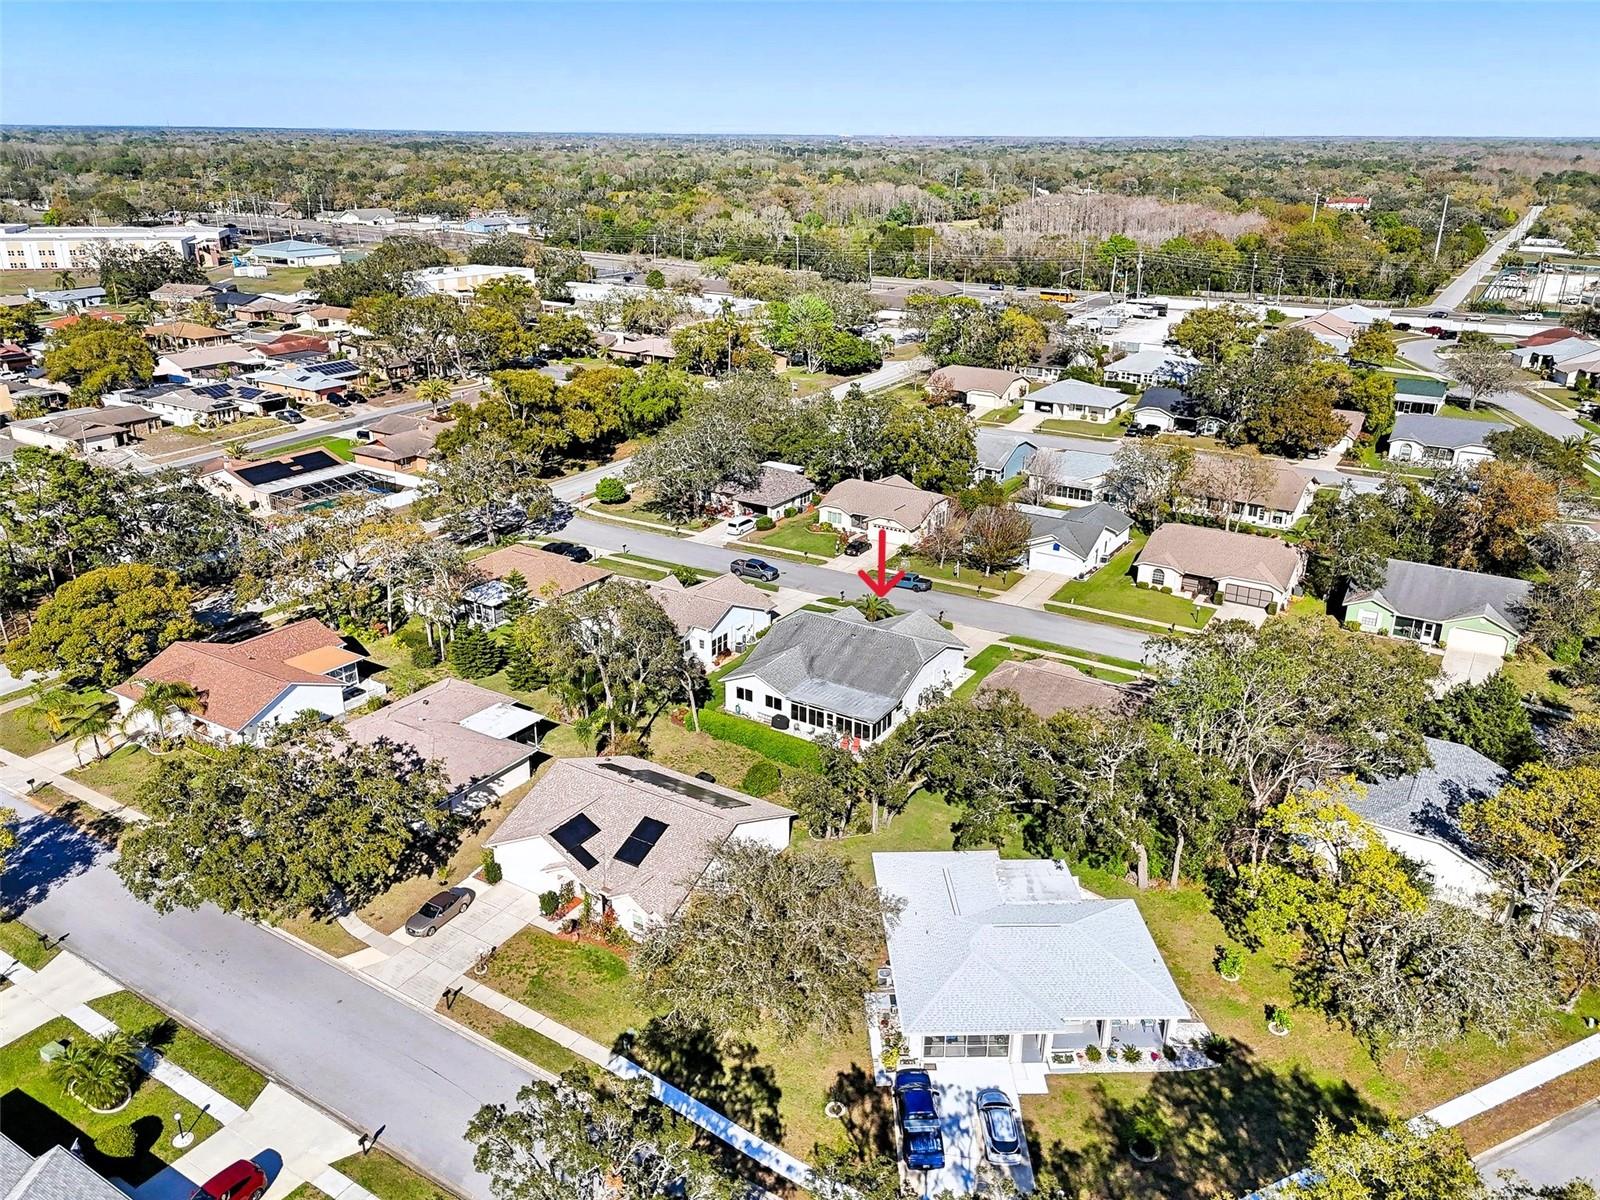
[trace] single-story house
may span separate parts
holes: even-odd
[[[675,359],[677,353],[670,338],[661,336],[635,337],[623,334],[606,351],[613,358],[636,365],[647,365],[655,363],[669,363]]]
[[[1360,329],[1366,329],[1376,322],[1390,320],[1392,313],[1391,309],[1373,307],[1353,302],[1329,310],[1324,315],[1338,318]]]
[[[1489,434],[1508,430],[1510,426],[1499,422],[1408,413],[1398,414],[1389,437],[1386,458],[1397,461],[1461,467],[1493,459],[1495,454],[1486,441]]]
[[[320,221],[347,224],[357,224],[377,226],[386,226],[398,224],[399,218],[395,211],[384,207],[360,207],[333,212],[319,212],[316,218]]]
[[[724,679],[726,709],[809,739],[822,732],[836,735],[850,747],[859,747],[879,740],[931,697],[948,692],[965,669],[966,645],[927,614],[916,610],[876,622],[867,622],[857,608],[845,608],[836,613],[815,613],[801,609],[774,623],[741,664]]]
[[[1029,520],[1033,531],[1028,543],[1026,569],[1070,576],[1076,578],[1090,573],[1106,563],[1129,541],[1132,522],[1127,514],[1106,503],[1096,502],[1064,512],[1056,509],[1025,505],[1017,507]]]
[[[1024,434],[1015,434],[991,429],[979,428],[975,433],[976,463],[974,471],[974,482],[989,479],[998,482],[1008,481],[1022,472],[1039,449],[1038,445]]]
[[[1563,341],[1570,338],[1581,338],[1582,334],[1578,330],[1564,326],[1556,326],[1538,331],[1517,341],[1515,345],[1518,350],[1544,346]]]
[[[1527,623],[1523,610],[1532,585],[1522,580],[1389,558],[1383,581],[1371,589],[1347,589],[1344,599],[1345,619],[1366,631],[1415,640],[1427,645],[1502,656],[1514,653]]]
[[[569,758],[556,761],[487,841],[507,881],[535,893],[558,892],[565,883],[598,906],[597,917],[609,912],[624,929],[638,933],[677,914],[696,884],[715,864],[724,846],[733,839],[750,840],[780,851],[789,846],[795,812],[769,802],[630,755],[600,758]]]
[[[1319,486],[1316,476],[1310,471],[1267,458],[1235,454],[1199,453],[1182,485],[1182,502],[1185,510],[1221,519],[1231,514],[1234,519],[1249,524],[1289,529],[1307,514]]]
[[[927,381],[926,390],[931,401],[938,403],[957,403],[966,408],[970,414],[977,415],[1018,403],[1028,394],[1029,380],[1019,372],[990,368],[956,365],[949,365],[934,371]]]
[[[232,287],[232,283],[212,283],[200,284],[169,282],[160,286],[149,294],[149,299],[156,305],[170,311],[187,307],[198,302],[209,300],[218,292]]]
[[[143,336],[163,348],[180,349],[225,344],[231,340],[231,335],[225,331],[196,322],[182,320],[150,325],[143,330]]]
[[[1395,398],[1395,409],[1397,414],[1413,414],[1436,415],[1445,402],[1449,386],[1447,380],[1426,378],[1408,375],[1394,375]]]
[[[349,331],[352,327],[350,321],[353,309],[342,306],[320,304],[314,307],[298,314],[298,322],[302,328],[338,331]]]
[[[1046,656],[1023,660],[1012,660],[1001,663],[983,679],[978,691],[1009,691],[1015,693],[1027,707],[1044,721],[1065,710],[1090,714],[1120,711],[1133,702],[1136,694],[1128,687],[1095,679],[1067,663]]]
[[[711,494],[711,506],[713,510],[734,515],[768,516],[777,519],[791,509],[803,511],[815,497],[817,487],[797,466],[769,460],[763,463],[756,481],[748,485],[728,481],[714,488]]]
[[[1117,389],[1095,385],[1081,380],[1068,378],[1057,381],[1029,394],[1027,400],[1033,411],[1064,418],[1099,423],[1110,423],[1134,403],[1134,397]]]
[[[919,488],[902,476],[894,475],[879,480],[849,479],[837,483],[818,504],[818,521],[849,533],[867,536],[874,540],[878,530],[885,530],[887,546],[892,550],[917,541],[931,530],[941,527],[949,520],[953,509],[952,502],[942,494]]]
[[[157,718],[149,714],[128,718],[149,682],[186,683],[200,695],[201,712],[167,714],[167,729],[183,726],[185,730],[217,743],[262,740],[273,725],[290,721],[308,712],[331,718],[342,716],[348,708],[363,703],[379,689],[360,683],[359,666],[366,656],[346,646],[343,636],[315,619],[304,619],[234,644],[186,641],[174,642],[136,672],[132,679],[111,689],[123,717],[132,720],[136,731],[154,732]]]
[[[425,470],[440,435],[453,426],[454,421],[438,421],[425,414],[391,414],[380,418],[358,433],[359,440],[352,450],[352,461],[360,465],[373,466],[415,473]]]
[[[750,645],[773,622],[773,602],[768,594],[737,577],[725,574],[687,588],[672,575],[648,585],[649,591],[666,612],[683,638],[685,646],[708,670],[721,659]]]
[[[62,313],[73,312],[104,303],[107,297],[106,289],[98,286],[88,286],[62,289],[28,289],[26,293],[29,299],[42,304],[52,312]]]
[[[266,460],[223,459],[201,468],[200,481],[203,486],[235,500],[261,515],[307,508],[342,499],[363,498],[385,507],[399,507],[416,500],[421,482],[413,475],[347,463],[323,448],[315,448]]]
[[[249,322],[296,322],[299,315],[315,306],[309,302],[283,300],[270,296],[258,296],[246,303],[233,306],[230,311],[233,316]]]
[[[1334,409],[1332,414],[1343,423],[1346,431],[1332,446],[1326,448],[1323,453],[1342,456],[1352,449],[1364,429],[1365,413],[1350,410]],[[1318,458],[1322,456],[1314,454],[1306,456],[1310,458]]]
[[[1103,373],[1107,383],[1129,383],[1141,389],[1182,379],[1195,365],[1195,361],[1187,356],[1148,346],[1107,365]]]
[[[1199,416],[1197,403],[1181,389],[1169,386],[1155,386],[1146,389],[1138,398],[1132,409],[1131,425],[1163,432],[1185,432],[1213,435],[1221,429],[1223,423],[1219,418]]]
[[[1561,360],[1550,369],[1550,378],[1558,384],[1571,388],[1575,388],[1585,383],[1593,385],[1600,384],[1600,347],[1594,352],[1587,355]]]
[[[1211,603],[1219,591],[1226,601],[1259,607],[1286,606],[1304,571],[1300,552],[1275,537],[1169,522],[1158,527],[1140,551],[1134,563],[1135,581]]]
[[[12,342],[0,342],[0,371],[18,373],[26,371],[33,366],[33,359],[28,350]]]
[[[52,1145],[40,1155],[34,1156],[0,1133],[0,1200],[124,1200],[124,1192],[99,1174],[66,1145]]]
[[[1029,487],[1049,502],[1069,506],[1078,506],[1100,502],[1104,495],[1104,477],[1112,465],[1112,455],[1098,452],[1045,448],[1033,453],[1025,466]]]
[[[1536,371],[1551,371],[1567,361],[1585,358],[1600,354],[1600,342],[1581,336],[1573,336],[1521,348],[1513,352],[1513,359],[1520,368]]]
[[[246,250],[243,257],[249,263],[260,265],[274,265],[292,267],[312,267],[337,266],[343,261],[339,248],[316,243],[293,239],[286,240],[265,244]]]
[[[219,378],[224,372],[235,374],[260,367],[263,363],[263,354],[254,347],[232,344],[227,344],[172,352],[159,356],[153,373],[159,377],[182,382],[199,379]]]
[[[108,406],[121,405],[136,405],[155,413],[167,424],[178,427],[213,426],[230,423],[240,417],[240,405],[227,384],[194,387],[169,383],[142,388],[126,389],[105,395],[102,402]]]
[[[535,607],[592,586],[611,576],[612,571],[586,563],[577,563],[568,558],[525,543],[513,543],[474,560],[473,567],[488,578],[463,593],[469,620],[484,628],[495,628],[509,620],[502,609],[510,595],[502,580],[514,573],[520,574],[525,582],[530,606]]]
[[[309,366],[257,371],[247,376],[248,380],[257,387],[284,396],[298,403],[313,403],[344,392],[350,388],[360,369],[354,362],[332,361]]]
[[[480,288],[493,281],[509,279],[522,279],[532,288],[537,289],[539,279],[536,269],[524,266],[508,266],[477,264],[454,264],[425,268],[411,273],[409,278],[414,294],[437,294],[470,297]]]
[[[1448,902],[1468,906],[1480,905],[1498,890],[1497,883],[1459,827],[1460,810],[1467,803],[1492,797],[1510,780],[1507,771],[1470,747],[1430,737],[1425,740],[1431,763],[1414,774],[1372,782],[1346,800],[1350,808],[1373,825],[1392,849],[1423,865],[1434,884],[1436,896]]]
[[[423,761],[438,761],[450,787],[449,803],[452,809],[477,809],[529,781],[545,717],[501,694],[467,681],[452,678],[439,681],[376,711],[350,719],[345,726],[353,741],[365,745],[383,741],[412,748]]]
[[[1339,355],[1348,354],[1352,342],[1361,330],[1352,322],[1329,312],[1308,317],[1292,323],[1288,328],[1308,332],[1318,341]]]
[[[1013,1073],[1033,1071],[1039,1084],[1047,1072],[1070,1067],[1076,1054],[1092,1046],[1105,1053],[1114,1042],[1138,1047],[1148,1070],[1192,1016],[1133,900],[1088,898],[1064,862],[1045,860],[1001,860],[996,850],[874,853],[873,866],[879,891],[904,905],[897,919],[885,921],[895,1006],[905,1042],[904,1058],[914,1062],[982,1058],[1009,1062]]]
[[[102,452],[126,445],[161,428],[162,418],[154,412],[136,405],[114,405],[110,407],[76,409],[57,414],[16,421],[7,426],[8,433],[17,443],[55,450],[77,450],[87,453]]]

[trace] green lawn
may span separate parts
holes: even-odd
[[[70,1096],[49,1077],[47,1066],[39,1058],[40,1048],[53,1041],[83,1039],[89,1036],[67,1018],[57,1018],[0,1049],[0,1131],[28,1152],[37,1156],[55,1145],[69,1146],[81,1136],[87,1163],[104,1174],[118,1176],[137,1186],[155,1175],[185,1152],[171,1147],[173,1113],[182,1113],[184,1129],[193,1129],[198,1143],[220,1128],[218,1122],[163,1085],[141,1075],[136,1080],[135,1092],[127,1107],[116,1113],[97,1114]],[[105,1159],[94,1150],[92,1141],[117,1126],[133,1126],[138,1152],[131,1159]]]
[[[32,705],[26,705],[0,714],[0,747],[24,757],[29,757],[49,748],[53,743],[49,735],[31,724]]]
[[[797,396],[807,396],[827,390],[844,381],[847,377],[821,372],[808,371],[801,367],[795,366],[784,371],[781,376],[790,381]]]
[[[977,419],[977,424],[985,426],[1004,426],[1015,420],[1022,415],[1023,406],[1019,403],[990,411]]]
[[[126,744],[114,751],[105,758],[89,762],[68,772],[70,777],[125,804],[132,804],[140,787],[155,774],[165,759],[151,754],[142,747]]]
[[[454,1200],[454,1196],[379,1148],[375,1148],[364,1154],[355,1154],[331,1164],[334,1168],[381,1200]]]
[[[189,1072],[241,1107],[248,1108],[266,1085],[265,1077],[229,1053],[175,1022],[160,1010],[132,992],[121,991],[91,1001],[89,1007],[128,1032],[143,1033],[154,1028],[162,1031],[154,1042],[166,1059]]]
[[[1019,635],[1012,635],[1002,639],[1008,644],[1051,652],[1061,655],[1075,657],[1122,668],[1135,673],[1144,671],[1143,664],[1136,661],[1093,651],[1089,651]]]
[[[965,699],[974,695],[985,678],[1002,663],[1018,658],[1027,657],[1002,644],[995,644],[984,648],[968,660],[967,668],[974,673],[955,689],[951,696],[955,699]]]
[[[59,953],[59,945],[48,947],[38,933],[17,919],[0,919],[0,953],[6,954],[20,962],[23,966],[36,971],[41,969]]]
[[[448,1007],[444,999],[440,999],[436,1010],[467,1028],[488,1038],[504,1048],[556,1074],[584,1064],[587,1060],[547,1037],[466,996],[457,996]]]
[[[184,427],[171,427],[170,432],[198,440],[221,443],[243,440],[285,430],[284,424],[271,417],[255,417],[242,419],[222,426],[206,428],[197,425]]]
[[[1453,403],[1446,403],[1440,408],[1439,415],[1446,417],[1505,423],[1514,423],[1514,419],[1507,413],[1489,404],[1480,403],[1475,410]]]
[[[251,455],[252,458],[277,458],[285,455],[319,448],[324,449],[336,457],[347,462],[352,460],[356,443],[353,439],[334,435],[328,435],[308,439],[288,445],[275,447]]]
[[[954,560],[948,560],[943,566],[933,560],[916,555],[903,554],[894,560],[894,566],[905,565],[907,570],[924,575],[936,581],[951,581],[966,585],[966,590],[976,589],[988,592],[1007,591],[1022,578],[1024,573],[1016,569],[985,575],[981,569],[961,565]]]
[[[319,268],[295,267],[269,267],[267,278],[234,277],[231,266],[211,269],[208,274],[213,281],[234,280],[241,292],[254,294],[264,292],[292,293],[305,289],[310,273]]]
[[[1131,412],[1125,412],[1112,422],[1098,422],[1051,418],[1042,422],[1039,427],[1039,431],[1079,436],[1091,436],[1105,438],[1120,438],[1131,423]]]
[[[1131,572],[1133,562],[1146,539],[1137,534],[1133,541],[1104,566],[1089,577],[1066,584],[1051,598],[1060,604],[1072,603],[1189,628],[1197,628],[1205,624],[1215,610],[1152,588],[1140,588],[1135,585]]]
[[[666,570],[610,556],[597,559],[592,565],[609,570],[618,575],[649,581],[658,581],[667,577],[671,573]]]
[[[753,532],[745,536],[744,540],[808,555],[831,558],[838,552],[839,538],[832,530],[817,532],[809,528],[815,518],[815,514],[804,514],[780,521],[770,530]]]

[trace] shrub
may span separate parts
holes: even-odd
[[[623,481],[614,477],[605,477],[597,482],[594,494],[597,501],[601,503],[613,505],[623,503],[629,498],[629,493]]]
[[[1085,1054],[1086,1059],[1091,1063],[1098,1063],[1102,1060],[1103,1056],[1102,1052],[1099,1046],[1095,1044],[1091,1044],[1086,1047]]]
[[[505,656],[502,646],[488,631],[476,628],[457,636],[450,646],[450,664],[457,674],[467,679],[481,678],[496,673],[503,664]]]
[[[575,886],[571,880],[566,880],[560,884],[557,892],[558,898],[558,907],[571,902],[576,893]]]
[[[799,515],[799,511],[795,506],[790,506],[784,510],[783,516],[787,519]]]
[[[1277,614],[1279,610],[1279,604],[1275,601],[1269,601],[1265,608],[1268,615],[1273,615]]]
[[[526,652],[519,652],[510,656],[507,666],[507,681],[511,687],[519,691],[532,691],[544,682],[543,676],[538,661],[533,655]]]
[[[138,1066],[139,1040],[122,1030],[113,1030],[99,1038],[85,1036],[72,1039],[51,1063],[49,1076],[65,1091],[87,1107],[102,1110],[114,1108],[129,1098]]]
[[[1212,597],[1213,603],[1220,605],[1224,603],[1226,599],[1224,591],[1219,588],[1214,592]]]
[[[484,879],[490,885],[498,884],[503,879],[503,869],[496,859],[493,848],[485,848],[482,852],[481,862]]]
[[[773,529],[775,525],[774,520],[769,516],[763,515],[756,518],[755,525],[757,530],[765,531]]]
[[[423,632],[419,629],[409,626],[399,630],[394,636],[396,645],[407,650],[428,646],[429,642]]]
[[[1219,945],[1214,956],[1214,966],[1220,975],[1237,978],[1241,972],[1243,963],[1243,955],[1239,947],[1228,945]]]
[[[1142,1061],[1143,1057],[1143,1051],[1135,1045],[1130,1044],[1123,1046],[1121,1055],[1125,1063],[1136,1064]]]
[[[1161,589],[1164,594],[1171,595],[1174,593],[1174,589],[1170,586],[1166,586]]]
[[[1179,1053],[1177,1048],[1169,1043],[1163,1044],[1162,1053],[1168,1062],[1175,1063],[1178,1061]]]
[[[561,903],[557,891],[552,890],[541,893],[539,897],[539,904],[541,915],[548,918],[554,915]]]
[[[781,780],[781,772],[777,764],[767,760],[763,760],[751,765],[740,784],[740,790],[758,798],[768,796],[779,787]]]
[[[673,567],[671,573],[678,583],[686,588],[695,586],[703,581],[700,573],[693,568],[682,564]]]
[[[1135,586],[1140,589],[1144,589],[1148,590],[1152,585],[1147,581],[1137,581]]]
[[[95,1139],[94,1144],[96,1150],[106,1158],[125,1159],[133,1157],[137,1151],[137,1137],[131,1125],[122,1124],[114,1126]]]

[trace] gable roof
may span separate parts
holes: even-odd
[[[182,320],[152,325],[145,328],[144,335],[149,338],[171,338],[179,340],[204,341],[226,341],[230,336],[227,332],[196,322]]]
[[[726,480],[714,490],[715,494],[726,497],[738,503],[756,506],[769,507],[812,495],[815,491],[815,483],[797,469],[783,464],[768,462],[762,464],[758,478],[749,486]]]
[[[730,574],[725,574],[687,588],[672,575],[647,586],[682,635],[696,629],[712,631],[733,608],[744,608],[763,613],[772,611],[773,601],[767,593]]]
[[[1156,410],[1176,416],[1185,415],[1194,405],[1192,398],[1178,388],[1167,386],[1157,386],[1146,389],[1137,400],[1133,411]]]
[[[1442,622],[1482,616],[1515,633],[1525,628],[1526,618],[1521,609],[1533,585],[1523,580],[1389,558],[1383,582],[1373,589],[1346,592],[1345,605],[1370,599],[1403,616]]]
[[[1557,343],[1570,338],[1580,338],[1581,334],[1577,330],[1563,326],[1557,326],[1549,329],[1541,330],[1516,342],[1517,348],[1537,348]]]
[[[1195,360],[1187,356],[1157,348],[1145,347],[1122,359],[1106,365],[1105,370],[1124,373],[1143,374],[1176,374],[1192,367]],[[1124,399],[1130,398],[1120,392]]]
[[[611,577],[612,571],[588,564],[574,562],[565,556],[548,552],[524,543],[514,543],[473,560],[473,566],[491,579],[498,580],[514,572],[520,573],[526,581],[530,595],[536,599],[546,599],[546,586],[550,586],[553,596],[564,596]]]
[[[492,731],[516,734],[539,723],[542,715],[486,688],[462,680],[446,678],[375,711],[348,721],[345,727],[354,741],[367,746],[381,740],[412,747],[422,759],[441,763],[452,792],[460,791],[531,758],[535,748]]]
[[[791,810],[632,756],[557,760],[486,842],[492,847],[539,837],[556,849],[585,888],[610,896],[630,895],[646,913],[668,916],[677,910],[730,835],[743,823],[795,816]],[[646,819],[656,822],[654,841],[624,850]]]
[[[1543,344],[1533,348],[1531,357],[1548,358],[1556,364],[1600,353],[1600,342],[1577,336]]]
[[[1031,402],[1065,403],[1103,409],[1108,409],[1132,402],[1132,397],[1118,389],[1092,384],[1081,380],[1068,378],[1052,383],[1041,389],[1031,392],[1027,398]]]
[[[965,650],[965,644],[924,613],[915,611],[871,624],[854,608],[827,614],[798,611],[774,623],[731,677],[754,676],[790,700],[813,704],[851,718],[871,722],[889,714],[907,699],[906,692],[925,665],[951,646]]]
[[[1046,720],[1064,710],[1080,712],[1105,712],[1119,710],[1129,703],[1135,693],[1123,686],[1098,680],[1063,662],[1044,657],[1027,660],[1014,660],[1001,663],[985,677],[979,687],[979,692],[1006,690],[1016,693],[1025,705],[1042,719]]]
[[[1425,739],[1431,763],[1412,775],[1396,776],[1366,785],[1364,794],[1350,796],[1347,802],[1351,809],[1379,827],[1426,837],[1470,854],[1470,847],[1457,823],[1463,804],[1492,796],[1509,781],[1509,773],[1479,752],[1463,745],[1430,737]]]
[[[1420,413],[1401,413],[1396,416],[1390,438],[1391,442],[1398,440],[1416,442],[1426,446],[1456,450],[1468,447],[1488,445],[1485,440],[1489,434],[1506,430],[1510,427],[1502,423],[1465,418],[1445,417]]]
[[[1101,452],[1063,449],[1049,446],[1037,450],[1029,459],[1025,469],[1031,475],[1042,476],[1056,483],[1086,482],[1101,479],[1113,464],[1113,455]]]
[[[1009,433],[992,429],[979,428],[975,435],[976,462],[979,467],[998,471],[1003,469],[1018,447],[1025,447],[1036,452],[1038,445],[1023,434]]]
[[[1013,371],[992,368],[958,365],[949,365],[938,369],[930,375],[927,385],[929,391],[943,388],[953,392],[962,393],[981,391],[1001,395],[1020,380],[1026,380],[1025,376]]]
[[[858,478],[842,480],[829,491],[820,504],[869,518],[893,521],[909,531],[920,528],[934,510],[949,501],[942,494],[918,488],[902,476],[892,475],[874,482]]]
[[[1119,535],[1131,529],[1132,521],[1127,514],[1107,503],[1098,502],[1066,511],[1024,505],[1017,508],[1028,518],[1033,530],[1030,541],[1037,542],[1052,540],[1070,548],[1081,558],[1088,558],[1101,535],[1108,530]]]
[[[170,645],[136,672],[134,678],[111,689],[116,694],[136,702],[143,694],[146,681],[185,682],[198,692],[204,706],[200,715],[208,722],[240,733],[289,687],[297,684],[342,687],[336,680],[294,665],[293,661],[322,648],[343,648],[343,636],[315,619],[305,619],[234,644],[182,641]]]
[[[0,1200],[123,1200],[123,1193],[68,1149],[58,1144],[36,1158],[19,1147],[7,1137],[0,1135]]]
[[[1264,508],[1291,513],[1297,509],[1308,491],[1316,488],[1317,478],[1309,471],[1261,456],[1250,461],[1265,465],[1269,478],[1265,496],[1249,498],[1249,502],[1261,504]],[[1182,488],[1190,495],[1218,500],[1243,498],[1211,494],[1206,488],[1213,483],[1226,484],[1228,470],[1246,456],[1233,454],[1200,452],[1195,455],[1195,469],[1190,472]]]
[[[1449,387],[1447,380],[1426,378],[1408,375],[1393,375],[1395,391],[1397,396],[1403,395],[1418,396],[1441,399],[1446,396]]]
[[[1301,559],[1297,551],[1277,538],[1168,521],[1156,529],[1136,558],[1136,563],[1167,567],[1180,572],[1212,579],[1224,577],[1267,584],[1285,593],[1291,589],[1301,567]]]
[[[1086,899],[1064,863],[1041,860],[1002,861],[995,850],[873,854],[877,887],[906,903],[897,921],[885,923],[901,1026],[913,1034],[1023,1033],[1056,1030],[1078,1021],[1096,1019],[1185,1019],[1191,1014],[1132,900]]]

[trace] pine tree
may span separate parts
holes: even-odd
[[[529,609],[531,602],[526,578],[521,572],[513,570],[501,579],[501,583],[505,590],[505,598],[500,607],[501,615],[509,622],[525,614]]]
[[[501,646],[487,631],[475,628],[456,637],[450,646],[449,657],[452,668],[463,678],[474,679],[493,674],[501,668],[504,656]]]
[[[545,682],[537,660],[532,654],[521,649],[512,653],[507,664],[507,681],[513,689],[525,692],[533,691]]]

